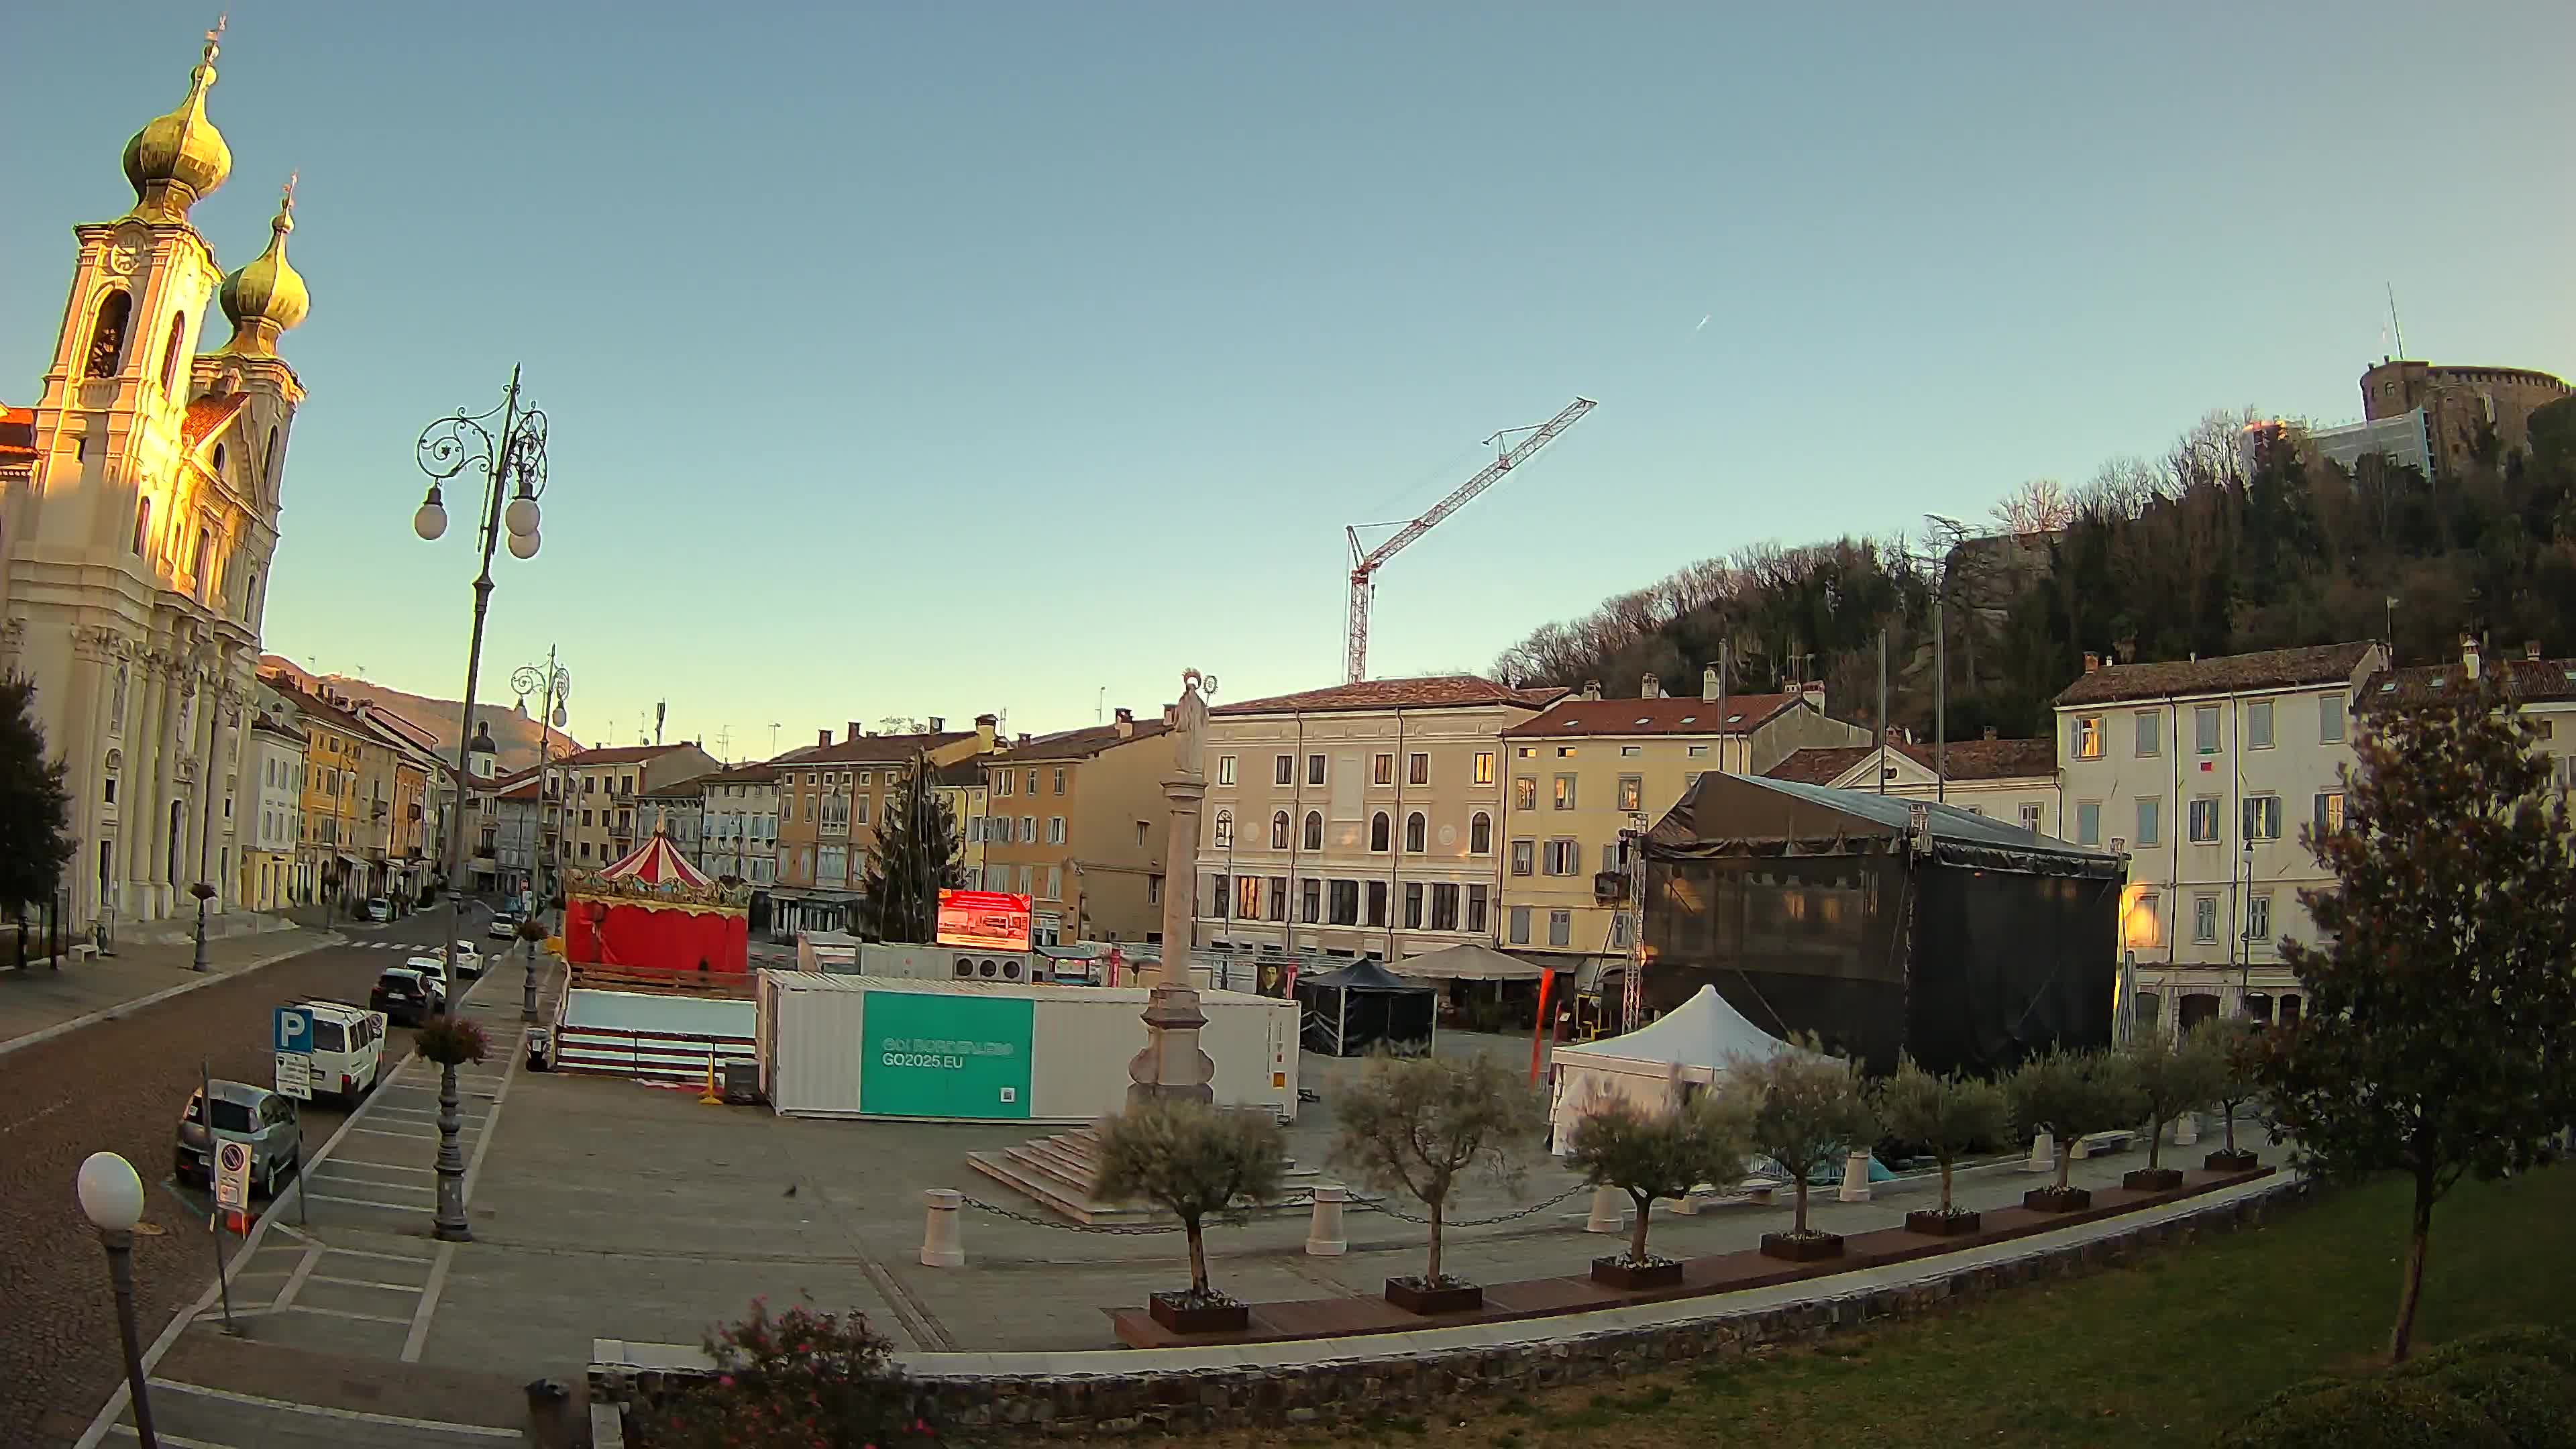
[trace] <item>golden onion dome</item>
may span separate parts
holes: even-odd
[[[225,278],[219,292],[219,304],[235,331],[221,352],[231,355],[273,356],[279,334],[300,324],[309,313],[309,296],[305,283],[287,260],[287,237],[293,228],[293,183],[290,179],[282,196],[279,210],[272,222],[272,241],[257,258]]]
[[[217,77],[214,66],[219,30],[208,34],[201,62],[192,72],[191,91],[177,109],[146,124],[129,141],[123,153],[123,169],[138,198],[132,215],[149,221],[184,222],[191,206],[224,183],[232,160],[226,142],[205,114],[205,96]]]

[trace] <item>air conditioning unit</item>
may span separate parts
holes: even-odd
[[[1622,902],[1629,898],[1628,877],[1624,872],[1611,871],[1595,873],[1593,883],[1596,903],[1604,904]]]

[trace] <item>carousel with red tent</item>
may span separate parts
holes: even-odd
[[[564,949],[567,962],[630,971],[747,974],[749,888],[721,883],[690,864],[666,836],[666,821],[658,816],[651,836],[627,856],[594,872],[577,873],[570,878],[564,913]]]

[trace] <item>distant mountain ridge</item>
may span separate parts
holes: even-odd
[[[307,671],[282,657],[265,653],[259,662],[262,672],[283,674],[309,693],[329,693],[378,706],[415,724],[434,738],[440,755],[452,761],[462,742],[460,701],[414,695],[351,676]],[[580,749],[578,742],[561,731],[544,729],[515,703],[497,705],[478,700],[474,717],[487,725],[497,748],[497,769],[505,775],[539,764],[546,739],[551,738],[557,757]]]

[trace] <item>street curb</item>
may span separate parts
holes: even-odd
[[[314,941],[254,961],[230,971],[208,973],[155,992],[51,1026],[33,1031],[0,1043],[0,1057],[62,1037],[74,1031],[171,999],[201,988],[249,974],[273,964],[334,945],[345,944],[347,938],[335,932],[323,932]]]

